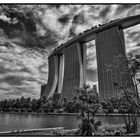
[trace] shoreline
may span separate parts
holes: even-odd
[[[42,135],[46,135],[44,134],[49,135],[53,135],[55,133],[61,133],[64,129],[64,127],[54,127],[56,128],[52,127],[54,128],[47,128],[33,129],[18,130],[6,131],[2,131],[0,132],[0,136],[23,136],[21,135],[26,136],[31,136],[40,135],[38,136]]]
[[[64,129],[64,127],[54,127],[50,128],[46,128],[32,129],[17,130],[7,131],[2,131],[0,132],[0,136],[74,136],[76,135],[73,135],[77,133],[79,128],[68,129]],[[102,126],[100,127],[104,129],[108,127],[109,128],[113,128],[122,127],[125,125],[105,125],[107,126]]]
[[[13,114],[26,115],[68,115],[77,116],[77,113],[42,113],[32,112],[28,113],[30,112],[24,112],[20,113],[16,112],[0,112],[0,114]]]
[[[6,131],[0,132],[0,136],[76,136],[73,134],[76,134],[78,130],[78,128],[70,129],[64,129],[64,127],[54,127],[50,128],[47,128],[33,129],[17,130],[10,131]]]
[[[21,112],[23,113],[15,112],[0,112],[0,114],[13,114],[26,115],[58,115],[62,116],[60,115],[73,116],[77,116],[77,113],[44,113],[30,112]],[[97,114],[94,116],[109,116],[112,117],[110,116],[116,117],[120,117],[124,115],[128,115],[126,114],[113,113],[111,114]],[[136,117],[140,117],[140,113],[139,115]]]
[[[79,128],[68,129],[64,129],[64,127],[54,127],[50,128],[46,128],[34,129],[16,130],[10,131],[6,131],[0,132],[0,136],[79,136],[81,135],[77,135],[79,130]],[[108,134],[104,133],[106,135],[100,135],[104,132],[105,129],[107,131],[108,128],[109,132],[111,131],[110,130],[114,131],[118,131],[119,129],[123,129],[124,127],[123,123],[122,125],[110,125],[100,126],[99,131],[100,131],[98,135],[96,136],[105,136],[107,135],[108,137]],[[137,134],[135,133],[136,134],[131,134],[133,135]],[[114,135],[110,133],[112,135],[112,136]],[[101,131],[101,134],[100,133]]]

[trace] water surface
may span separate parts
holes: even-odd
[[[81,121],[77,120],[77,116],[69,115],[51,115],[33,114],[11,114],[8,113],[4,114],[0,114],[0,131],[4,131],[19,130],[31,129],[46,128],[59,127],[63,127],[66,129],[68,129],[77,128],[80,122]],[[103,116],[96,118],[99,120],[101,120],[103,126],[104,125],[119,125],[123,124],[123,120],[122,117],[118,116]],[[139,124],[140,119],[139,117],[138,122]],[[140,127],[140,124],[139,125]]]

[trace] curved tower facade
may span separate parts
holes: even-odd
[[[45,88],[43,94],[42,92],[42,96],[45,96],[49,98],[53,96],[53,95],[56,91],[58,80],[58,56],[54,56],[56,55],[53,56],[48,59],[49,69],[48,82]]]
[[[84,44],[92,40],[95,40],[96,44],[97,66],[98,72],[99,94],[102,98],[107,97],[113,96],[117,93],[119,89],[113,87],[113,83],[116,82],[121,86],[125,88],[129,88],[133,90],[134,86],[132,78],[130,72],[129,72],[127,63],[123,63],[119,62],[120,67],[119,67],[113,71],[109,71],[107,66],[113,64],[115,57],[122,56],[124,60],[126,60],[125,47],[124,35],[123,30],[124,29],[131,27],[140,23],[140,15],[128,17],[121,19],[117,19],[108,23],[102,25],[96,26],[73,38],[65,43],[61,45],[52,52],[48,58],[49,66],[49,72],[48,81],[47,85],[42,85],[41,90],[41,97],[45,96],[48,98],[53,97],[54,95],[58,98],[61,103],[65,97],[68,101],[72,101],[73,97],[75,93],[75,88],[80,87],[85,84],[86,56],[86,48]],[[123,73],[124,69],[128,72]]]
[[[114,64],[114,60],[119,56],[121,57],[120,59],[126,60],[125,47],[124,35],[122,30],[118,30],[118,27],[114,27],[109,29],[98,33],[96,36],[95,43],[96,41],[97,62],[98,74],[99,92],[101,97],[110,97],[114,95],[118,92],[119,89],[115,88],[113,85],[114,82],[117,82],[118,84],[126,89],[126,88],[130,88],[134,87],[134,86],[131,75],[129,72],[130,71],[124,73],[125,68],[127,70],[128,70],[128,66],[126,63],[122,63],[121,65],[121,60],[119,61],[117,65],[120,67],[110,70],[108,69],[111,69],[107,66]]]
[[[84,64],[83,57],[85,52],[82,45],[81,47],[79,43],[75,43],[64,49],[64,76],[62,90],[60,97],[60,102],[63,101],[64,98],[67,98],[68,101],[72,101],[74,95],[76,90],[74,89],[80,86],[81,88],[85,81],[84,77],[85,75],[84,72],[86,72],[82,69],[85,69]]]

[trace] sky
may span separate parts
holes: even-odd
[[[52,50],[62,43],[64,43],[75,36],[87,29],[89,29],[93,26],[106,23],[112,20],[129,16],[140,14],[140,4],[110,5],[70,5],[71,4],[63,5],[14,5],[0,5],[0,100],[12,98],[18,98],[22,96],[27,97],[36,98],[40,98],[40,90],[41,84],[47,83],[48,73],[48,64],[47,59],[48,55],[52,52]],[[127,53],[140,54],[140,24],[135,26],[124,30],[125,38],[126,49]],[[88,83],[93,84],[97,84],[97,72],[96,53],[95,42],[93,41],[86,44],[88,49],[87,50],[87,79]]]

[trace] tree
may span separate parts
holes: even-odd
[[[138,85],[136,79],[136,74],[139,64],[135,58],[129,57],[129,59],[127,59],[122,55],[121,54],[114,58],[113,64],[109,65],[108,66],[109,69],[106,70],[110,70],[114,72],[114,82],[112,83],[114,87],[118,89],[118,93],[116,97],[116,99],[118,103],[117,105],[120,110],[120,114],[121,112],[125,123],[127,133],[135,133],[137,130],[137,116],[140,110],[139,105],[140,107],[140,99],[139,97],[137,85]],[[125,75],[129,75],[127,74],[131,75],[132,78],[134,83],[134,89],[132,86],[130,87],[123,85],[122,85],[116,80],[117,78],[115,77],[119,77],[120,75],[124,76]],[[121,72],[119,73],[115,72],[119,69],[121,69]],[[127,80],[126,78],[125,81],[126,83],[130,81]]]
[[[53,102],[52,98],[50,98],[45,101],[47,102],[40,107],[47,113],[50,112],[53,112],[54,108],[53,106]]]
[[[25,103],[24,103],[23,107],[27,109],[27,110],[31,108],[31,98],[29,97],[25,99]]]
[[[98,129],[97,129],[100,124],[101,126],[101,122],[96,120],[95,117],[95,115],[99,112],[100,108],[99,97],[98,98],[98,93],[96,92],[92,89],[91,90],[89,85],[84,85],[83,87],[76,90],[78,94],[74,95],[78,97],[79,105],[80,105],[80,109],[78,115],[78,119],[81,119],[80,131],[80,135],[84,135],[89,136],[93,135],[93,133],[96,133]]]
[[[110,98],[104,98],[106,99],[102,99],[101,103],[102,107],[104,113],[108,115],[108,113],[114,113],[114,107]]]
[[[133,79],[135,87],[136,92],[138,95],[138,84],[140,83],[140,79],[136,78],[137,71],[138,71],[140,66],[139,57],[138,55],[134,56],[132,54],[128,57],[128,61],[129,65],[128,64],[131,74],[131,75]]]
[[[36,106],[37,100],[36,99],[32,99],[31,103],[31,107],[32,111],[36,111]]]
[[[120,110],[120,114],[121,112],[125,123],[127,133],[133,133],[137,132],[137,116],[140,110],[139,109],[140,101],[139,97],[135,94],[134,93],[133,91],[126,89],[122,87],[119,87],[119,85],[115,85],[118,86],[122,91],[121,93],[120,91],[120,96],[118,95],[117,99],[118,103],[118,107]]]
[[[45,96],[44,95],[41,99],[43,104],[45,104],[47,100],[47,97]]]
[[[21,99],[17,98],[13,106],[13,107],[17,108],[21,108],[21,105],[20,100]]]

